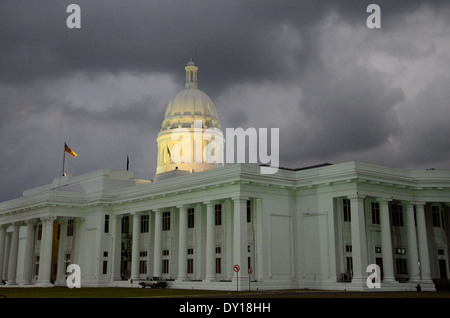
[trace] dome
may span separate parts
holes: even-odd
[[[168,104],[166,110],[161,131],[178,128],[192,128],[195,120],[201,120],[203,124],[203,128],[220,128],[220,126],[215,106],[210,97],[197,87],[197,74],[198,68],[192,58],[187,64],[185,68],[186,72],[186,83],[185,88],[178,93]]]
[[[168,104],[166,110],[164,119],[161,126],[163,130],[174,129],[179,127],[184,128],[189,128],[193,125],[195,120],[201,120],[205,129],[211,127],[220,128],[220,126],[215,106],[209,96],[202,91],[196,88],[185,88],[178,93]]]

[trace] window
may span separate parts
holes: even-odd
[[[221,274],[221,258],[219,257],[218,256],[215,260],[216,274]]]
[[[104,250],[103,257],[108,257],[108,253],[109,252],[105,251]]]
[[[102,272],[105,276],[107,273],[107,271],[108,263],[105,259],[103,262],[103,268]]]
[[[222,205],[220,204],[216,204],[215,207],[215,225],[217,226],[221,225],[222,217]]]
[[[143,233],[148,233],[149,231],[149,215],[141,215],[141,227],[140,232]]]
[[[194,249],[193,248],[189,248],[187,251],[188,256],[189,255],[193,255],[194,253]]]
[[[194,208],[188,208],[188,212],[187,210],[188,216],[188,228],[194,228]]]
[[[352,251],[352,245],[345,245],[345,248],[346,252],[351,253]]]
[[[162,255],[165,256],[169,256],[169,250],[162,250]]]
[[[192,258],[188,258],[187,261],[187,273],[189,274],[193,274],[194,270],[194,260]]]
[[[163,224],[162,229],[164,231],[169,231],[170,229],[170,212],[163,212],[162,216],[162,220]]]
[[[74,230],[74,219],[69,219],[67,225],[67,229],[66,236],[69,237],[73,236]]]
[[[353,268],[352,257],[346,257],[346,265],[347,273],[353,273]]]
[[[163,259],[162,262],[162,273],[164,274],[168,274],[169,272],[169,260],[167,259]]]
[[[109,233],[109,215],[105,215],[104,224],[104,233]]]
[[[372,224],[376,225],[377,223],[379,226],[380,222],[380,218],[379,203],[377,202],[371,202],[372,220]]]
[[[399,204],[394,204],[391,206],[392,210],[392,222],[393,226],[403,226],[403,210],[401,205]]]
[[[252,215],[251,200],[247,200],[247,223],[250,223],[252,220]]]
[[[399,275],[403,275],[407,274],[407,260],[405,259],[401,259],[397,258],[396,261],[396,266],[397,274]]]
[[[140,260],[139,265],[139,273],[142,274],[146,274],[147,272],[147,260]]]
[[[399,255],[406,255],[406,249],[404,248],[395,248],[395,253]]]
[[[129,216],[125,216],[122,218],[121,229],[121,233],[124,234],[128,234],[129,232]]]
[[[347,222],[351,222],[351,215],[350,200],[346,198],[344,198],[343,201],[343,211],[344,221]]]
[[[42,224],[39,224],[38,227],[37,236],[37,240],[41,240],[42,236]]]
[[[432,217],[433,227],[441,227],[441,224],[440,219],[441,219],[440,215],[440,211],[438,206],[432,206]]]
[[[216,250],[216,254],[220,254],[221,252],[221,248],[219,245],[217,248],[216,246],[215,252]]]
[[[375,249],[375,253],[381,253],[381,247],[376,246]]]

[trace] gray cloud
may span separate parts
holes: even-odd
[[[0,143],[1,201],[19,196],[26,189],[48,183],[62,172],[62,146],[65,140],[80,156],[67,162],[69,172],[76,175],[103,168],[124,169],[127,153],[131,158],[131,167],[139,177],[152,178],[156,167],[156,139],[167,102],[184,84],[184,66],[196,47],[199,59],[199,86],[215,101],[222,127],[280,127],[281,165],[293,167],[346,160],[358,160],[390,166],[421,169],[431,166],[449,170],[448,88],[450,83],[449,24],[450,5],[445,1],[376,1],[382,7],[382,30],[369,30],[366,26],[366,6],[373,1],[296,1],[282,2],[273,0],[231,1],[144,1],[92,0],[64,1],[5,0],[0,3]],[[66,6],[74,1],[82,8],[82,29],[70,31],[66,26]]]

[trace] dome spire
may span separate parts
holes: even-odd
[[[191,58],[189,62],[187,64],[185,68],[186,72],[186,83],[185,87],[188,88],[197,88],[197,74],[198,68],[193,58]]]

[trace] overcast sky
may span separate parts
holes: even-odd
[[[156,170],[156,140],[167,103],[184,86],[185,74],[184,67],[197,47],[199,64],[199,86],[215,103],[222,128],[280,128],[280,166],[294,168],[323,163],[357,161],[397,168],[420,170],[431,168],[450,171],[450,1],[395,1],[229,0],[220,1],[168,0],[97,0],[93,1],[1,0],[0,8],[0,201],[21,197],[24,190],[50,183],[62,173],[63,146],[65,141],[78,155],[77,159],[66,156],[66,172],[75,176],[102,169],[126,170],[126,156],[130,156],[130,168],[139,178],[152,179]],[[366,6],[375,2],[381,7],[381,29],[368,29]],[[81,7],[81,29],[68,29],[66,8],[72,2]]]

